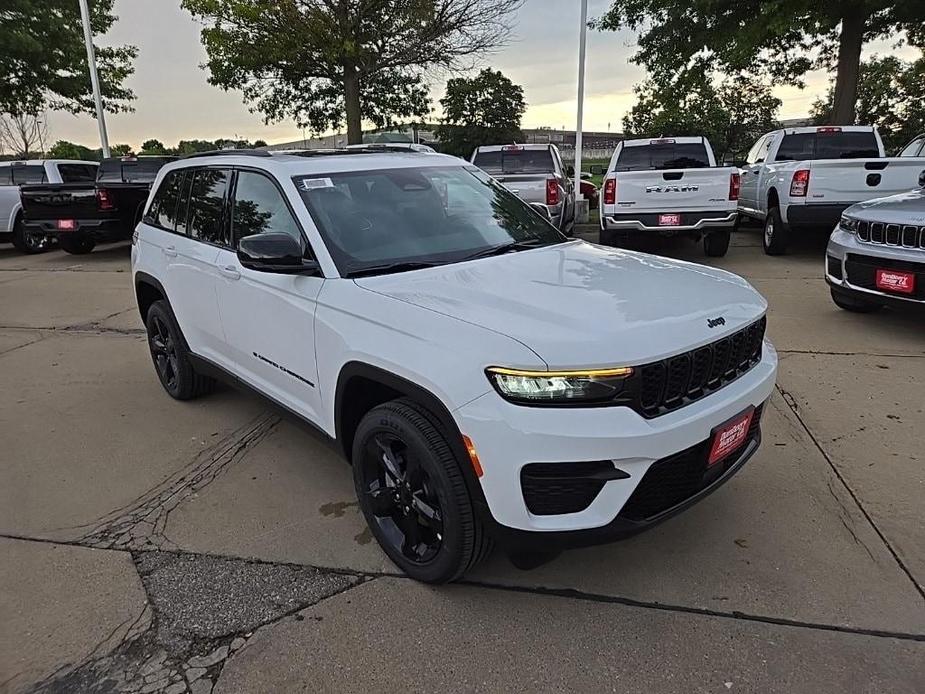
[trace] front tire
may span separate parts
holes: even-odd
[[[165,301],[160,300],[153,303],[148,310],[146,321],[149,348],[158,378],[166,392],[176,400],[189,400],[212,391],[216,382],[212,379],[196,373],[189,359],[189,354],[178,325]]]
[[[730,244],[731,232],[729,229],[722,229],[706,234],[703,239],[704,252],[709,257],[722,257],[726,255]]]
[[[16,219],[14,223],[12,235],[12,243],[15,248],[21,252],[27,254],[37,254],[46,252],[49,248],[48,239],[44,236],[27,233],[25,229],[20,215]]]
[[[764,252],[768,255],[784,255],[787,251],[789,244],[789,230],[783,222],[781,216],[779,207],[774,206],[769,208],[764,225],[762,240]]]
[[[79,235],[69,236],[65,235],[59,236],[59,246],[69,254],[80,255],[91,253],[95,246],[95,241],[90,237],[78,234]]]
[[[871,313],[879,311],[883,308],[883,304],[878,301],[856,296],[830,287],[830,291],[833,302],[841,309],[858,313]]]
[[[486,556],[492,544],[474,511],[463,477],[461,466],[432,414],[412,400],[399,399],[375,407],[363,417],[356,431],[352,452],[353,475],[358,502],[371,531],[385,553],[407,575],[422,582],[438,584],[455,580]]]

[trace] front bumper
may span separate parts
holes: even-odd
[[[828,284],[837,290],[859,296],[897,304],[925,304],[925,249],[904,248],[860,241],[854,234],[843,231],[837,226],[829,240],[826,252],[825,277]],[[899,270],[916,273],[915,291],[912,295],[885,291],[876,288],[874,273],[876,268]]]
[[[541,408],[520,406],[507,402],[493,391],[453,412],[460,431],[471,438],[477,450],[483,471],[480,483],[497,538],[516,537],[522,532],[537,533],[542,538],[576,544],[587,544],[632,534],[663,520],[662,515],[628,523],[618,516],[653,464],[705,444],[715,427],[751,407],[759,407],[769,398],[774,386],[778,358],[772,346],[765,341],[762,360],[741,377],[702,399],[663,415],[648,420],[627,407],[569,408]],[[552,515],[532,514],[523,495],[522,470],[533,463],[572,463],[584,461],[612,461],[614,467],[627,474],[623,479],[609,479],[586,507],[576,512]],[[670,516],[712,491],[740,468],[757,447],[757,438],[751,448],[740,453],[736,462],[728,464],[722,478],[669,511]]]
[[[707,229],[734,228],[737,212],[733,209],[725,211],[700,211],[696,212],[688,211],[666,211],[666,213],[681,214],[681,224],[674,226],[661,226],[658,221],[660,213],[642,213],[638,212],[605,214],[601,216],[603,230],[626,231],[638,231],[670,235],[682,233],[703,231]]]
[[[104,240],[121,238],[129,236],[132,230],[125,230],[120,220],[116,219],[87,219],[75,220],[77,226],[73,229],[59,229],[57,225],[58,219],[32,220],[23,222],[23,226],[27,232],[53,238],[57,238],[65,236],[88,236],[98,240]]]

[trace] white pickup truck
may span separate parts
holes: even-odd
[[[44,235],[27,233],[23,224],[20,186],[24,184],[49,183],[53,184],[87,182],[91,183],[96,180],[98,164],[94,162],[71,160],[26,160],[20,161],[0,162],[0,243],[11,242],[19,251],[27,253],[38,253],[47,249],[48,243]]]
[[[925,157],[909,156],[887,158],[878,132],[872,126],[822,126],[791,128],[774,131],[761,137],[750,150],[743,166],[738,208],[740,214],[760,221],[764,224],[763,247],[768,255],[780,255],[786,252],[793,232],[821,228],[829,231],[836,226],[843,211],[855,203],[908,191],[917,187],[918,177],[925,168]]]
[[[617,145],[604,178],[600,204],[600,244],[615,246],[628,244],[634,236],[645,234],[684,235],[703,239],[706,255],[716,257],[725,255],[736,218],[736,209],[740,178],[738,168],[717,166],[712,148],[706,138],[699,136],[667,138],[626,140]]]

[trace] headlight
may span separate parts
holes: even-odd
[[[858,220],[854,218],[844,215],[842,215],[840,219],[839,225],[842,230],[851,233],[856,233],[858,228]]]
[[[622,391],[625,381],[633,372],[632,367],[622,367],[602,369],[558,371],[538,371],[511,369],[500,367],[489,367],[486,371],[488,378],[502,397],[512,401],[530,404],[560,404],[605,402],[613,399]]]

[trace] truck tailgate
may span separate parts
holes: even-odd
[[[869,159],[867,160],[814,160],[807,163],[810,170],[809,185],[806,198],[807,203],[855,203],[911,190],[918,187],[918,177],[925,169],[925,158],[917,157]]]
[[[61,184],[33,184],[21,186],[20,191],[23,209],[23,217],[25,221],[39,221],[63,219],[85,219],[98,217],[95,183],[63,183]]]
[[[659,170],[627,171],[615,171],[607,176],[616,178],[616,205],[604,205],[604,213],[609,214],[633,212],[647,213],[684,211],[695,212],[727,210],[735,206],[735,201],[729,200],[730,176],[738,170],[732,167],[715,167]]]
[[[492,175],[495,179],[524,201],[529,203],[533,202],[546,203],[546,181],[554,177],[554,174],[544,174]]]

